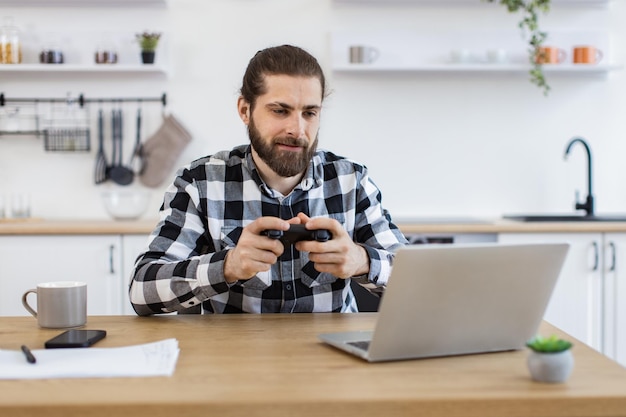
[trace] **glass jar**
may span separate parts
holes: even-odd
[[[18,28],[14,25],[12,17],[5,17],[3,26],[0,29],[0,64],[18,64],[22,62],[22,54],[20,40],[20,34]]]

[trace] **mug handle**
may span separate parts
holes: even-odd
[[[375,61],[379,58],[380,54],[380,52],[378,48],[372,47],[371,46],[369,54],[369,58],[370,62],[374,62]]]
[[[596,49],[596,62],[600,62],[603,58],[603,53],[600,49]]]
[[[561,63],[565,61],[567,54],[565,50],[559,48],[558,50],[557,63]]]
[[[37,317],[37,313],[28,303],[27,297],[29,293],[33,293],[37,294],[37,290],[35,289],[29,289],[23,294],[22,299],[22,303],[26,310],[32,315],[36,318]]]

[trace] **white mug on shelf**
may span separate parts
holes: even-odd
[[[502,64],[503,63],[507,63],[509,59],[507,50],[505,49],[498,48],[496,49],[491,49],[487,50],[487,62],[492,63]]]
[[[469,49],[463,48],[461,49],[455,49],[451,50],[450,55],[451,62],[456,63],[468,63],[472,61],[472,57],[471,52]]]

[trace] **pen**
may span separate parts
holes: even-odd
[[[21,349],[22,351],[26,357],[27,362],[33,364],[37,363],[36,362],[36,358],[35,357],[27,346],[23,345],[22,344]]]

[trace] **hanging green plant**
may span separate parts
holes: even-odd
[[[543,89],[544,95],[548,94],[550,87],[546,81],[541,62],[541,59],[536,59],[542,55],[540,49],[548,34],[539,29],[538,18],[540,13],[547,13],[550,8],[550,0],[482,0],[492,3],[498,2],[507,8],[509,12],[513,13],[518,12],[522,12],[522,19],[518,25],[523,32],[529,36],[529,61],[532,67],[529,71],[531,82]]]

